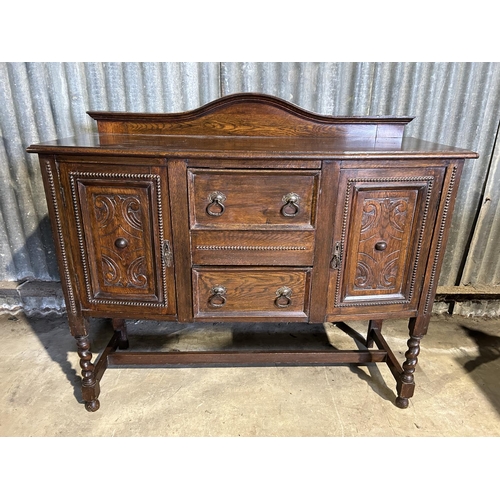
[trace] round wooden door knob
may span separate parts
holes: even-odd
[[[122,249],[128,246],[128,241],[124,238],[117,238],[114,243],[116,247]]]
[[[387,243],[384,241],[380,241],[375,244],[375,249],[379,251],[382,251],[386,249],[387,247]]]

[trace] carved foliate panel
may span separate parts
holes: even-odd
[[[408,237],[415,212],[415,206],[416,194],[414,190],[407,192],[394,192],[390,197],[382,193],[360,193],[358,208],[361,212],[359,234],[355,235],[353,243],[357,246],[357,261],[354,279],[349,285],[351,295],[362,290],[380,290],[390,293],[401,293],[401,274],[403,270],[408,250]]]
[[[356,171],[345,170],[341,176],[341,197],[344,201],[337,222],[335,253],[331,266],[338,270],[330,286],[330,292],[334,308],[360,307],[385,304],[392,308],[415,309],[418,303],[422,277],[425,271],[427,252],[434,225],[435,209],[442,180],[441,172],[434,169],[422,169],[415,175],[395,176],[393,170],[390,176],[386,176],[387,171],[372,172],[372,176],[363,177]]]
[[[103,287],[110,288],[117,287],[146,290],[150,293],[154,292],[151,273],[148,264],[146,244],[148,236],[147,231],[147,222],[144,218],[144,208],[139,192],[124,194],[103,193],[98,191],[91,194],[90,217],[95,220],[95,232],[101,243],[95,250],[97,255],[97,262],[101,267],[101,274]]]
[[[87,299],[90,304],[115,306],[126,305],[161,307],[169,306],[169,299],[166,264],[162,251],[166,239],[161,202],[161,180],[159,175],[147,173],[105,173],[82,171],[71,171],[69,175],[81,258]]]

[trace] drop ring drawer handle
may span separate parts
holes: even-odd
[[[220,192],[214,192],[209,195],[208,200],[211,202],[206,206],[206,211],[208,215],[216,217],[220,216],[225,212],[225,207],[222,203],[226,200],[226,196]]]
[[[281,214],[286,217],[293,217],[297,215],[299,211],[299,205],[300,197],[295,193],[289,193],[283,196],[282,200],[285,204],[281,207]]]
[[[280,287],[276,292],[276,297],[274,301],[275,305],[280,308],[285,308],[290,306],[292,301],[291,302],[292,289],[288,287],[284,286],[285,287]]]
[[[226,288],[220,285],[217,285],[211,288],[211,294],[208,299],[208,303],[210,307],[218,308],[224,306],[226,302]]]

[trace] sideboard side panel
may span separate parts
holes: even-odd
[[[422,290],[421,301],[419,307],[419,314],[425,318],[425,333],[428,325],[437,288],[439,275],[444,257],[444,252],[450,229],[450,225],[459,185],[461,175],[464,163],[464,160],[449,161],[444,181],[441,198],[437,214],[433,238],[430,247],[429,257]]]
[[[68,233],[69,227],[66,216],[68,209],[67,200],[62,187],[59,169],[52,155],[40,155],[39,159],[46,197],[60,274],[62,288],[65,299],[66,309],[71,332],[74,336],[79,329],[76,325],[81,325],[81,312],[79,286],[74,270],[76,269],[71,248],[71,239]]]
[[[338,202],[338,186],[340,167],[340,162],[334,161],[324,161],[322,167],[320,186],[318,191],[317,208],[317,223],[314,262],[312,273],[311,301],[310,310],[310,323],[319,323],[325,321],[325,313],[327,306],[327,302],[330,262],[332,253],[334,224],[336,209]]]
[[[190,241],[188,199],[187,172],[187,162],[183,160],[173,160],[168,160],[168,171],[169,189],[168,193],[171,210],[173,243],[173,249],[175,257],[175,270],[176,288],[178,312],[178,320],[181,322],[191,322],[193,317],[191,271],[192,260],[190,251],[191,245]]]

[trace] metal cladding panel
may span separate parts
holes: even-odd
[[[397,115],[416,116],[405,128],[405,136],[478,151],[480,159],[466,161],[456,204],[439,284],[448,286],[459,285],[463,269],[468,256],[468,248],[475,230],[481,230],[481,241],[487,239],[491,248],[500,248],[499,222],[492,221],[491,226],[476,227],[476,221],[489,172],[495,139],[500,121],[500,63],[305,63],[222,63],[221,76],[223,94],[238,92],[260,92],[273,94],[314,112],[337,115]],[[489,268],[481,275],[477,275],[470,283],[483,286],[489,278]],[[489,196],[498,207],[499,192],[492,189]],[[493,258],[488,266],[493,266]]]
[[[478,216],[463,274],[461,278],[461,284],[467,286],[487,287],[494,290],[495,286],[500,288],[500,162],[500,135],[498,133],[484,193],[480,204]]]
[[[25,148],[33,143],[97,130],[94,121],[86,114],[87,110],[146,112],[177,112],[193,109],[224,95],[239,92],[262,92],[277,96],[316,113],[338,115],[408,115],[417,117],[406,127],[405,135],[479,151],[481,158],[466,163],[457,202],[440,284],[459,285],[465,265],[464,282],[476,285],[498,283],[499,270],[494,248],[500,248],[500,233],[495,216],[498,211],[498,152],[492,161],[495,140],[500,120],[500,63],[270,63],[116,63],[37,63],[0,63],[0,130],[3,140],[0,144],[0,280],[21,280],[25,278],[50,281],[59,279],[37,157],[25,153]]]
[[[13,281],[27,279],[47,281],[59,280],[55,253],[38,161],[35,155],[27,154],[24,149],[31,144],[98,130],[94,122],[85,112],[89,110],[130,111],[137,112],[167,112],[182,111],[198,107],[220,96],[219,63],[38,63],[0,63],[0,132],[3,139],[0,143],[0,281]]]

